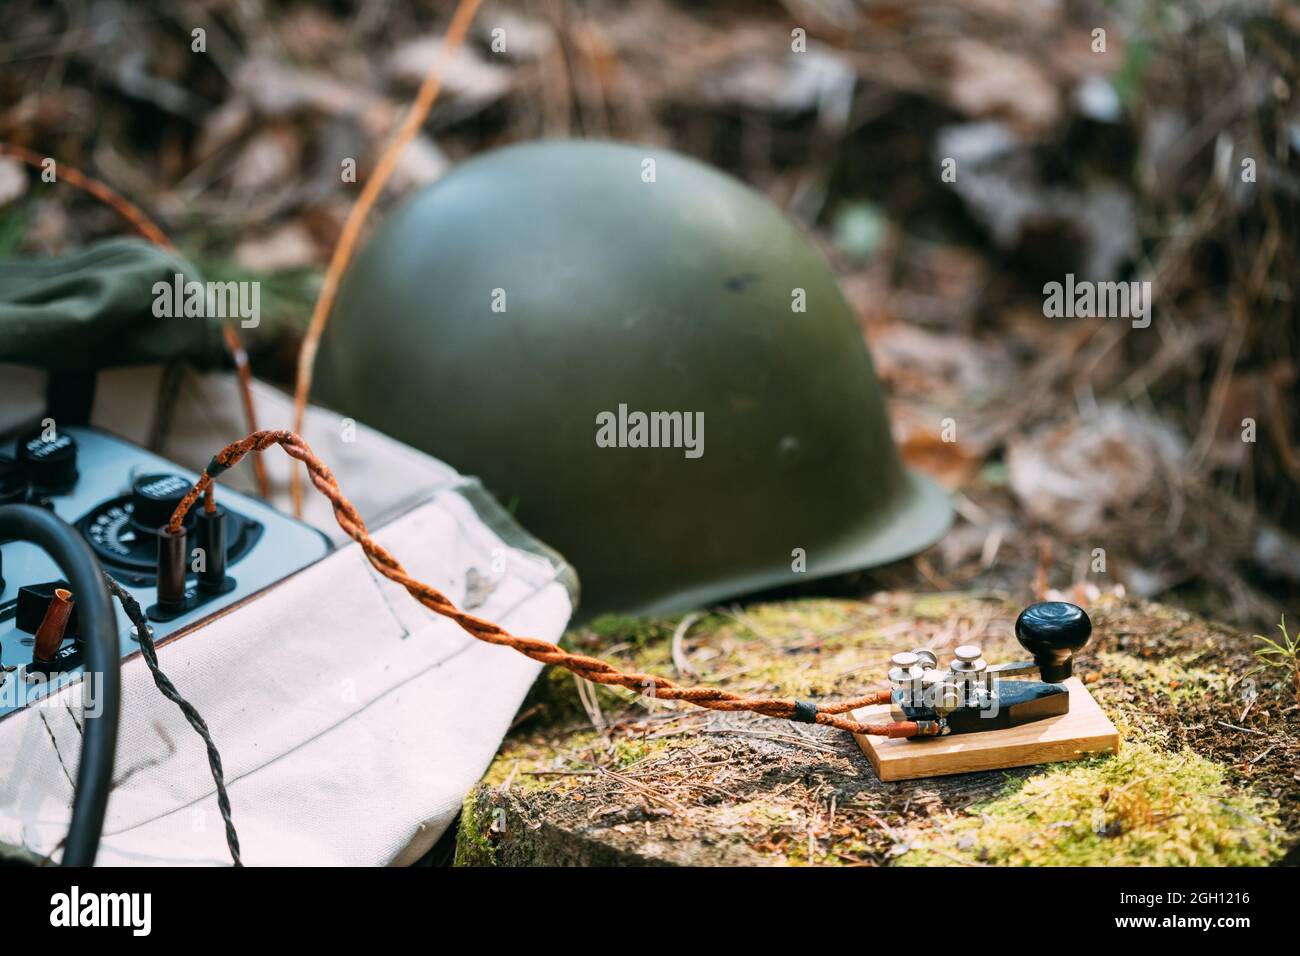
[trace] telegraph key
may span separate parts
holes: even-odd
[[[283,515],[257,499],[223,487],[216,509],[193,508],[180,534],[167,534],[165,524],[198,475],[143,449],[93,428],[65,427],[48,434],[36,430],[0,440],[0,504],[27,503],[40,505],[75,527],[87,541],[101,565],[145,607],[157,641],[248,598],[326,555],[329,539],[308,526]],[[81,666],[76,598],[45,551],[22,540],[0,542],[0,719],[61,684],[75,680]],[[121,608],[117,609],[120,652],[125,658],[139,649],[132,628]]]
[[[1091,623],[1086,613],[1075,605],[1062,602],[1042,602],[1026,608],[1016,620],[1015,633],[1022,646],[1033,655],[1033,660],[990,665],[982,658],[980,647],[965,644],[954,649],[954,660],[945,671],[938,668],[936,654],[925,648],[893,655],[890,672],[892,713],[896,721],[916,721],[922,732],[916,738],[996,730],[1064,714],[1069,710],[1070,694],[1061,682],[1072,676],[1072,655],[1084,646],[1091,633]],[[1038,670],[1043,681],[1006,681],[1002,679],[1030,674]]]
[[[925,647],[893,655],[889,667],[890,703],[859,709],[853,716],[866,724],[887,715],[897,722],[914,722],[917,732],[912,737],[891,739],[865,734],[858,735],[859,742],[882,780],[901,780],[1072,759],[1094,753],[1113,752],[1119,748],[1118,732],[1072,672],[1074,655],[1086,644],[1093,628],[1086,612],[1066,602],[1041,602],[1025,608],[1015,622],[1015,635],[1033,659],[989,665],[978,646],[964,645],[954,649],[952,662],[942,668],[935,653]]]

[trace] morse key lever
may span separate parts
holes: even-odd
[[[890,671],[892,717],[897,721],[915,721],[923,728],[916,740],[951,734],[1002,729],[1068,713],[1070,693],[1062,683],[1072,675],[1073,655],[1085,645],[1091,635],[1092,623],[1082,608],[1066,602],[1039,602],[1024,609],[1015,621],[1015,637],[1032,656],[1032,660],[990,665],[982,658],[980,647],[964,645],[954,649],[954,661],[945,669],[939,667],[936,654],[925,648],[893,655]],[[1009,680],[1036,673],[1042,680]]]
[[[1072,676],[1073,655],[1087,643],[1092,631],[1091,621],[1081,607],[1065,602],[1041,602],[1028,606],[1018,617],[1015,624],[1015,634],[1021,645],[1032,654],[1044,682],[1059,683]]]

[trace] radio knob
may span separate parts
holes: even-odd
[[[160,528],[168,523],[174,510],[192,486],[191,482],[178,475],[170,474],[151,474],[139,477],[133,482],[131,497],[132,512],[131,523],[138,530],[155,535]],[[190,524],[193,514],[192,510],[185,523]]]
[[[77,482],[77,444],[70,434],[56,431],[53,436],[47,437],[44,430],[37,430],[20,439],[16,449],[16,460],[25,473],[35,493],[50,495],[61,494],[70,490]]]

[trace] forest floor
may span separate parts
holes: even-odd
[[[461,862],[645,860],[656,862],[1297,862],[1297,687],[1256,655],[1300,597],[1300,470],[1295,269],[1300,247],[1300,10],[1290,3],[1021,4],[995,0],[852,4],[811,0],[639,0],[634,4],[517,0],[485,3],[466,44],[447,67],[443,94],[399,161],[368,227],[456,164],[500,145],[541,138],[607,138],[672,147],[736,175],[786,211],[825,253],[869,343],[902,458],[948,488],[958,517],[945,539],[916,559],[763,603],[708,610],[672,648],[678,621],[603,621],[568,635],[570,646],[685,679],[778,694],[854,695],[879,685],[888,654],[923,643],[943,649],[976,637],[993,660],[1013,654],[1009,622],[1026,602],[1054,595],[1087,606],[1097,634],[1079,666],[1125,739],[1120,755],[1075,764],[882,785],[847,734],[757,718],[644,704],[546,672],[461,819]],[[142,206],[208,280],[259,282],[263,320],[242,334],[257,376],[288,387],[322,276],[352,207],[435,57],[451,6],[403,3],[123,5],[105,0],[65,8],[38,0],[11,0],[0,50],[0,138],[96,176]],[[127,229],[117,213],[90,197],[0,157],[0,255],[52,256]],[[1048,315],[1044,287],[1067,276],[1152,283],[1150,323]]]
[[[469,865],[608,864],[1022,865],[1263,865],[1296,858],[1300,841],[1300,707],[1294,686],[1263,671],[1243,635],[1167,606],[1111,596],[1093,605],[1094,637],[1075,668],[1121,733],[1120,753],[1052,765],[889,783],[879,781],[854,738],[840,730],[638,699],[553,670],[544,671],[483,782],[466,800],[457,835],[456,862]],[[715,610],[702,617],[647,621],[607,618],[569,635],[571,647],[622,666],[760,695],[835,698],[882,688],[887,658],[899,649],[925,645],[941,653],[974,642],[993,661],[1023,656],[1010,631],[1019,606],[996,592],[929,594],[882,592],[866,600],[801,598]]]

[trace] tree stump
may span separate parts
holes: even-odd
[[[1106,597],[1091,608],[1095,635],[1075,667],[1122,734],[1121,754],[1068,763],[882,784],[850,734],[828,728],[637,698],[625,691],[579,684],[569,672],[544,671],[483,781],[466,799],[457,834],[456,863],[463,865],[891,865],[1139,864],[1262,865],[1296,859],[1300,825],[1300,705],[1288,674],[1267,668],[1253,655],[1260,641],[1166,606]],[[1011,630],[1020,606],[996,594],[917,595],[893,592],[864,601],[810,599],[755,605],[670,620],[603,619],[566,637],[569,646],[635,669],[756,694],[832,699],[879,688],[891,653],[923,644],[944,652],[961,643],[978,643],[993,662],[1023,656]]]

